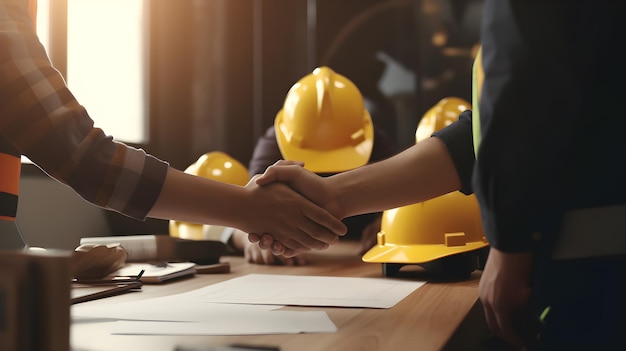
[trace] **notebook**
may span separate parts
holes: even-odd
[[[164,282],[173,279],[196,274],[195,263],[189,262],[160,262],[158,263],[128,263],[118,271],[113,273],[112,276],[129,276],[136,275],[141,271],[143,271],[140,279],[142,283],[152,284]]]

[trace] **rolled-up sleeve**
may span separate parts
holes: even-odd
[[[440,139],[445,145],[452,159],[461,183],[461,192],[468,195],[473,193],[472,183],[473,169],[475,161],[475,157],[473,149],[472,122],[472,111],[468,110],[459,115],[459,120],[435,132],[432,136]]]
[[[1,0],[0,5],[0,138],[31,160],[48,174],[71,187],[88,201],[105,208],[114,210],[135,218],[144,219],[158,197],[164,182],[168,167],[167,163],[147,154],[141,150],[116,141],[94,125],[85,108],[80,105],[68,89],[63,78],[50,62],[33,29],[25,0]]]

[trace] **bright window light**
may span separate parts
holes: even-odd
[[[144,30],[144,0],[68,0],[68,37],[60,40],[66,40],[67,48],[67,82],[72,92],[81,104],[85,106],[96,126],[101,128],[107,133],[122,141],[141,144],[147,142],[147,118],[145,110],[146,93],[144,84],[146,66],[144,52],[145,43]],[[51,17],[50,4],[51,0],[37,0],[37,34],[44,47],[50,52],[51,41],[50,24],[56,19]],[[30,162],[26,157],[22,157],[23,162]]]
[[[67,84],[77,99],[87,110],[96,125],[117,139],[125,142],[142,143],[146,142],[145,94],[144,83],[145,72],[144,45],[144,11],[143,0],[68,0],[67,77]]]
[[[50,22],[50,5],[49,0],[37,0],[37,21],[36,26],[37,30],[37,34],[41,42],[47,51],[49,52],[50,36],[49,30]]]

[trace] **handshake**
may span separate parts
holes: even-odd
[[[248,239],[254,243],[258,242],[261,249],[270,250],[275,255],[291,257],[312,249],[322,250],[337,242],[339,237],[346,233],[347,227],[340,221],[348,215],[338,202],[331,177],[324,178],[303,168],[303,163],[281,160],[270,166],[263,174],[255,175],[245,187],[252,189],[257,188],[265,190],[271,190],[278,197],[285,197],[285,201],[295,201],[291,206],[296,206],[300,209],[301,215],[282,219],[288,222],[292,230],[285,231],[281,230],[269,233],[248,232]],[[280,213],[272,214],[281,217]],[[272,211],[271,207],[266,209]]]
[[[320,67],[302,79],[289,90],[283,109],[277,114],[274,126],[259,140],[259,149],[255,148],[255,163],[264,165],[252,171],[266,170],[261,174],[255,175],[245,187],[230,189],[221,188],[211,192],[214,198],[223,198],[223,202],[206,203],[202,198],[199,208],[187,208],[181,215],[189,216],[192,223],[208,223],[236,228],[246,233],[250,242],[258,243],[260,248],[278,256],[291,257],[312,249],[323,250],[349,231],[342,219],[356,215],[374,213],[427,200],[460,189],[461,183],[454,163],[445,144],[439,139],[430,137],[433,131],[457,121],[459,111],[470,109],[469,105],[460,99],[444,99],[429,111],[420,124],[425,137],[410,148],[398,154],[385,147],[385,133],[377,133],[358,89],[350,80],[326,67]],[[362,245],[367,246],[372,229],[362,231]],[[289,160],[302,160],[306,163],[281,160],[268,167],[268,163],[281,158]],[[473,160],[472,144],[467,142],[467,154]],[[373,155],[375,133],[379,150]],[[189,198],[199,194],[194,190],[190,190]],[[334,174],[325,178],[317,174]],[[197,217],[188,214],[198,210]]]
[[[425,201],[459,189],[460,181],[444,143],[439,138],[428,138],[401,152],[386,159],[329,176],[323,177],[304,169],[303,163],[281,160],[266,169],[263,174],[254,176],[245,188],[252,193],[265,193],[266,203],[259,205],[256,197],[252,195],[253,208],[258,208],[258,213],[241,224],[251,242],[258,242],[261,249],[271,250],[273,254],[291,257],[312,249],[321,250],[338,241],[339,237],[345,235],[347,228],[341,220],[347,217],[368,213],[372,213]],[[262,223],[270,230],[260,229]]]

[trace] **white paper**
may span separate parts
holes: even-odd
[[[337,331],[335,324],[330,320],[324,311],[249,311],[238,313],[231,311],[224,311],[202,322],[167,322],[133,321],[119,321],[112,325],[111,334],[139,335],[244,335],[275,334],[318,333],[332,333]]]
[[[93,319],[128,320],[200,322],[214,319],[216,315],[231,313],[235,314],[247,312],[270,311],[283,306],[253,305],[241,305],[209,303],[185,298],[178,295],[113,304],[76,304],[71,307],[72,321],[83,321]]]
[[[187,294],[182,294],[130,302],[107,304],[78,304],[71,307],[72,324],[97,322],[104,328],[110,328],[109,332],[115,334],[185,335],[243,335],[266,334],[319,333],[336,332],[337,328],[324,311],[273,311],[283,306],[269,305],[221,304],[205,302],[192,298]],[[116,323],[105,323],[112,320]]]
[[[405,281],[383,278],[334,277],[257,274],[250,274],[207,286],[189,293],[196,300],[217,303],[250,304],[265,304],[315,306],[380,308],[389,308],[393,306],[425,283],[417,281]]]
[[[336,332],[336,327],[324,311],[274,311],[284,305],[390,308],[421,286],[425,282],[395,280],[387,278],[366,278],[251,274],[180,294],[122,303],[71,305],[72,323],[116,320],[116,323],[98,323],[112,328],[110,332],[118,334],[185,335],[237,335],[311,333]]]

